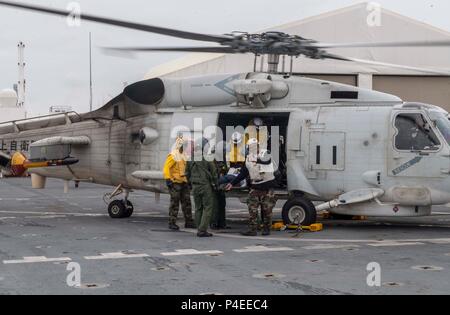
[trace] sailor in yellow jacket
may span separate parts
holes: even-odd
[[[169,229],[174,230],[179,230],[179,227],[176,223],[178,215],[180,204],[184,215],[186,228],[196,228],[192,215],[192,208],[190,194],[190,190],[185,173],[186,168],[187,158],[184,152],[183,147],[184,143],[183,138],[177,138],[174,150],[169,154],[165,162],[163,172],[170,195],[169,222]]]

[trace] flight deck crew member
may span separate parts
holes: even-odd
[[[190,190],[187,179],[185,174],[187,157],[184,153],[183,147],[184,143],[183,138],[177,138],[174,150],[169,154],[165,162],[163,171],[167,186],[169,190],[170,196],[169,223],[169,229],[174,230],[179,230],[179,227],[176,223],[178,215],[180,203],[185,220],[185,228],[196,228],[192,216],[192,208],[190,196]]]
[[[237,132],[234,132],[231,137],[230,143],[229,144],[229,148],[226,159],[230,166],[230,167],[237,168],[241,167],[245,162],[245,148],[244,137],[241,133]]]
[[[220,177],[219,185],[227,184],[233,181],[239,173],[241,168],[245,163],[245,157],[246,159],[245,150],[244,136],[238,132],[234,132],[231,137],[230,143],[226,147],[227,151],[226,156],[226,166],[228,166],[228,170],[226,174]],[[245,186],[247,182],[243,181],[240,186]]]
[[[272,213],[277,201],[274,191],[276,185],[275,170],[273,161],[271,160],[269,152],[266,150],[258,155],[258,140],[253,138],[248,141],[248,154],[246,158],[246,162],[238,176],[231,183],[227,185],[226,190],[231,190],[233,186],[239,183],[248,177],[250,178],[250,191],[247,201],[249,213],[249,230],[240,234],[247,236],[257,236],[257,219],[259,207],[261,209],[264,227],[262,235],[266,236],[270,234],[272,223]]]
[[[227,173],[227,167],[225,162],[217,161],[216,159],[215,163],[217,172],[218,173],[219,189],[216,190],[215,194],[215,205],[212,217],[211,224],[211,228],[214,230],[227,229],[226,218],[226,195],[224,189],[223,190],[224,185],[221,185],[220,181]]]
[[[188,181],[192,186],[192,191],[194,196],[195,210],[196,208],[195,218],[198,229],[197,237],[209,237],[214,236],[207,231],[210,225],[214,209],[216,205],[216,193],[218,186],[218,175],[215,163],[206,160],[203,154],[207,142],[204,138],[200,143],[196,143],[194,147],[195,153],[195,157],[187,163],[186,174]]]
[[[263,119],[259,117],[254,117],[249,123],[247,129],[246,139],[245,144],[246,142],[247,144],[250,139],[254,138],[259,141],[258,142],[259,148],[262,152],[262,150],[267,150],[269,147],[269,140],[270,140],[268,127]]]

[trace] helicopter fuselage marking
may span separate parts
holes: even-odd
[[[393,175],[397,175],[403,172],[409,168],[419,163],[423,158],[424,157],[415,157],[415,158],[409,161],[397,168],[392,171]]]
[[[0,151],[3,152],[14,152],[19,151],[28,152],[29,150],[29,146],[34,142],[36,141],[32,140],[20,140],[22,141],[11,140],[8,144],[3,138],[0,142]]]
[[[227,86],[227,84],[235,80],[239,79],[240,75],[240,74],[229,77],[215,84],[216,87],[229,94],[234,96],[235,95],[235,91],[231,88]]]

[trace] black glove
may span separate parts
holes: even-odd
[[[166,180],[166,184],[169,189],[173,188],[173,182],[170,180]]]

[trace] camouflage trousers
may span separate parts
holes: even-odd
[[[180,205],[181,203],[182,212],[183,212],[186,223],[192,223],[193,221],[192,212],[192,208],[190,194],[190,190],[188,184],[181,184],[175,183],[169,188],[170,198],[169,219],[169,223],[174,224],[176,223],[178,216]]]
[[[261,211],[261,216],[263,219],[264,229],[270,229],[272,225],[272,219],[273,209],[276,205],[277,199],[273,191],[261,191],[252,189],[249,194],[247,201],[248,208],[249,212],[249,231],[257,231],[258,225],[257,221],[259,208]]]

